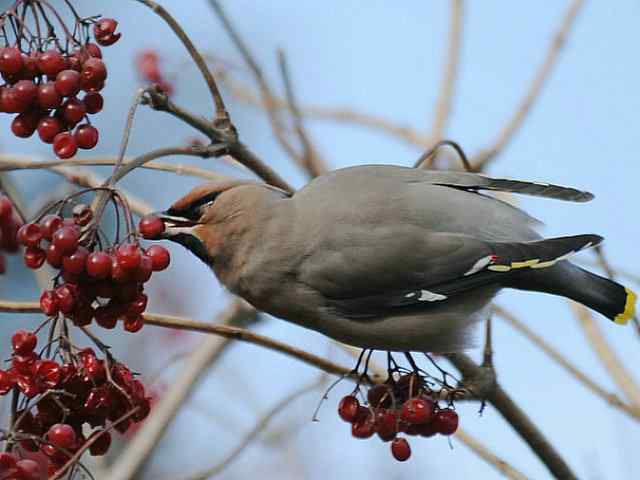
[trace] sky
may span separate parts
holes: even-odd
[[[640,69],[637,63],[639,5],[632,1],[585,3],[556,66],[523,126],[488,170],[492,175],[568,185],[594,192],[595,201],[582,205],[520,197],[517,204],[545,223],[544,236],[597,233],[606,237],[605,249],[610,262],[632,272],[640,272],[640,261],[636,249],[639,164],[637,154]],[[448,1],[405,1],[400,7],[384,1],[265,2],[237,0],[223,2],[271,81],[281,92],[276,59],[277,47],[285,50],[300,104],[342,107],[373,114],[427,132],[432,119],[446,53]],[[413,457],[403,465],[394,461],[383,442],[355,440],[335,413],[336,402],[352,388],[344,382],[330,393],[320,412],[320,422],[309,422],[321,393],[306,394],[273,421],[273,427],[221,476],[240,479],[256,473],[266,478],[381,478],[499,478],[499,474],[458,441],[441,438],[412,441]],[[565,2],[488,2],[466,2],[460,67],[452,114],[445,134],[472,153],[491,144],[519,104],[569,3]],[[500,383],[529,415],[582,479],[636,478],[640,473],[640,461],[632,448],[640,442],[640,432],[635,423],[594,396],[499,318],[494,325],[495,362]],[[296,388],[317,378],[318,372],[275,353],[247,345],[233,345],[214,368],[164,438],[144,478],[176,478],[221,459],[272,405]],[[175,77],[177,103],[203,115],[211,115],[206,88],[181,47],[157,17],[134,2],[100,2],[82,1],[83,12],[95,5],[119,20],[123,39],[105,52],[109,73],[105,111],[95,119],[103,138],[94,155],[114,155],[118,146],[128,107],[139,83],[133,68],[133,55],[141,48],[157,49]],[[497,300],[609,390],[619,392],[588,345],[565,300],[539,294],[508,291]],[[323,156],[335,168],[365,163],[412,164],[422,151],[390,137],[358,126],[311,120],[307,125]],[[207,321],[229,298],[206,268],[178,247],[171,247],[175,259],[170,278],[199,285],[184,292],[159,287],[153,310],[180,313]],[[492,406],[479,417],[476,404],[458,406],[463,428],[531,478],[550,478],[544,467]],[[164,0],[163,4],[174,14],[199,48],[229,62],[240,77],[251,83],[239,57],[205,1]],[[227,95],[229,109],[243,141],[298,188],[306,179],[276,144],[263,114]],[[141,110],[135,122],[129,153],[184,143],[194,132],[159,113]],[[122,183],[160,210],[198,183],[195,179],[156,173],[134,173]],[[265,319],[256,330],[348,365],[351,360],[320,335],[275,319]],[[631,327],[619,328],[598,316],[603,333],[632,372],[640,359],[637,337]],[[50,158],[49,147],[10,136],[8,118],[0,118],[2,152],[27,153]],[[56,177],[40,173],[20,173],[13,176],[27,195],[37,198],[59,188]],[[15,283],[0,285],[1,294],[33,299],[32,281],[23,273]],[[150,371],[162,364],[164,350],[147,347],[131,359]],[[228,174],[239,174],[221,161],[207,160],[207,166]],[[167,371],[167,382],[181,370],[179,363]],[[180,157],[176,162],[203,165]],[[127,345],[135,345],[136,338],[126,337]],[[122,339],[113,339],[126,352]],[[587,252],[580,258],[594,260]]]

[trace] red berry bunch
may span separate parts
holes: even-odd
[[[431,391],[426,387],[424,382],[417,374],[405,374],[396,381],[390,376],[386,383],[374,386],[367,391],[367,403],[363,406],[355,395],[346,396],[339,402],[338,413],[341,419],[351,424],[352,435],[356,438],[366,439],[376,434],[383,442],[391,442],[391,451],[394,458],[399,461],[406,461],[411,455],[410,445],[406,438],[397,437],[399,433],[409,436],[431,437],[438,433],[451,436],[458,428],[458,414],[450,407],[441,408],[431,397]]]
[[[152,83],[158,85],[159,88],[168,95],[172,94],[174,90],[173,86],[165,77],[160,67],[160,58],[157,52],[153,50],[144,50],[139,53],[136,58],[136,66],[140,76],[143,81]]]
[[[13,204],[9,198],[5,195],[0,194],[0,274],[5,273],[6,267],[5,258],[2,252],[10,253],[14,253],[18,251],[19,247],[16,237],[17,232],[22,225],[22,221],[15,211]]]
[[[0,85],[0,113],[16,114],[11,125],[12,134],[22,138],[29,138],[37,131],[40,140],[53,146],[54,153],[60,158],[65,159],[73,157],[79,149],[93,149],[99,141],[99,130],[90,124],[88,116],[100,112],[103,107],[103,98],[99,92],[104,88],[107,75],[107,67],[102,58],[101,48],[95,43],[91,43],[88,34],[88,26],[94,21],[94,41],[103,46],[111,45],[120,38],[120,33],[114,33],[118,22],[112,19],[84,19],[76,16],[76,29],[62,25],[67,39],[58,39],[50,19],[44,18],[51,27],[46,38],[34,36],[31,29],[19,29],[13,42],[5,41],[5,47],[0,49],[0,73],[5,84]],[[19,20],[19,24],[38,23],[40,15],[45,17],[52,7],[47,3],[46,8],[25,9],[25,17]],[[0,16],[0,26],[15,16],[15,10],[10,10]],[[71,37],[70,31],[78,32]],[[31,13],[33,19],[26,14]]]
[[[108,359],[100,359],[90,347],[78,351],[60,337],[59,342],[64,354],[59,354],[61,362],[44,358],[35,352],[38,340],[34,332],[19,330],[12,336],[13,354],[9,370],[0,370],[0,395],[5,395],[15,387],[27,399],[21,403],[27,406],[16,412],[12,433],[23,450],[42,453],[48,458],[50,474],[59,470],[88,440],[84,432],[88,429],[94,429],[88,439],[98,438],[89,446],[90,455],[103,455],[108,451],[111,441],[111,434],[105,430],[112,422],[116,431],[124,434],[134,422],[141,422],[149,413],[151,405],[143,385],[124,364]],[[7,469],[20,468],[10,459],[5,459]],[[0,459],[0,472],[2,472],[2,459]]]
[[[25,246],[24,261],[28,268],[38,269],[46,262],[61,273],[54,279],[54,288],[43,292],[40,299],[41,311],[49,317],[65,316],[78,326],[87,326],[94,321],[104,328],[113,329],[121,318],[125,332],[136,332],[142,328],[144,323],[142,315],[146,308],[148,299],[144,291],[144,284],[149,281],[153,273],[166,269],[170,262],[169,252],[162,246],[154,245],[144,250],[135,239],[121,242],[104,249],[94,240],[90,230],[82,231],[93,219],[93,211],[85,204],[76,204],[70,217],[64,218],[56,214],[45,215],[37,222],[27,223],[17,231],[17,241]],[[156,235],[164,231],[164,223],[156,217],[147,217],[140,222],[140,230],[143,236]]]

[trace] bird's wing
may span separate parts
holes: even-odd
[[[487,177],[481,174],[465,172],[426,170],[422,176],[428,183],[447,186],[467,190],[485,190],[509,192],[575,202],[587,202],[594,198],[593,193],[572,188],[546,183]]]
[[[428,309],[435,304],[450,301],[453,297],[475,288],[502,282],[508,277],[529,268],[545,268],[582,249],[599,243],[603,239],[595,235],[583,235],[528,242],[487,242],[464,235],[443,233],[426,233],[417,227],[404,224],[395,229],[383,228],[353,229],[340,238],[338,233],[326,237],[314,252],[305,257],[298,268],[299,280],[321,294],[326,300],[329,307],[350,318],[366,318],[390,314],[401,309]]]

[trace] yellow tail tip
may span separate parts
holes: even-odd
[[[622,325],[626,324],[635,314],[636,307],[637,295],[631,290],[628,288],[624,288],[627,294],[625,306],[624,311],[616,316],[614,320],[615,323]]]

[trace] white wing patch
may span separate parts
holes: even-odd
[[[478,272],[486,267],[490,264],[492,263],[493,258],[492,254],[487,256],[479,259],[464,275],[465,276],[471,275]]]
[[[430,302],[446,300],[448,298],[446,295],[438,294],[438,293],[422,289],[421,291],[420,289],[420,297],[418,297],[419,302],[420,301],[426,301]]]

